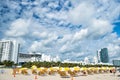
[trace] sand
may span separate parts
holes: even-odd
[[[38,76],[36,78],[38,79],[35,79],[35,75],[31,74],[29,70],[29,74],[27,75],[18,74],[14,77],[11,73],[12,73],[12,69],[4,69],[5,72],[3,73],[4,74],[0,73],[0,80],[116,80],[120,80],[120,72],[117,72],[114,76],[112,73],[108,73],[96,74],[84,76],[80,76],[82,75],[75,77],[73,77],[73,79],[71,77],[67,78],[61,78],[59,74],[52,75],[40,76],[36,75]]]

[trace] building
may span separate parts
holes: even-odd
[[[1,41],[0,42],[0,62],[4,61],[5,60],[15,61],[13,62],[16,63],[18,62],[18,55],[19,49],[19,45],[17,41],[9,40],[3,40]]]
[[[44,61],[51,62],[52,61],[52,57],[49,55],[42,54],[41,60]]]
[[[49,55],[47,55],[39,53],[33,53],[35,52],[31,53],[19,53],[19,57],[18,55],[19,59],[18,57],[18,63],[32,62],[37,61],[43,61],[41,62],[45,61],[49,62],[54,61],[55,62],[60,61],[60,60],[59,56],[54,57],[54,58]]]
[[[109,63],[109,62],[108,49],[107,48],[103,48],[102,50],[101,48],[100,55],[100,62],[105,63]]]
[[[100,57],[100,50],[98,50],[97,53],[97,62],[100,63],[101,62]]]
[[[60,61],[60,60],[59,56],[57,56],[53,58],[52,61],[56,62]]]
[[[94,56],[93,58],[93,62],[94,64],[98,64],[98,60],[97,57]]]
[[[102,49],[97,51],[97,62],[100,63],[109,63],[109,62],[108,49],[106,48],[102,48]]]
[[[52,62],[50,61],[56,62],[60,61],[60,60],[59,56],[53,56],[55,57],[48,55],[42,54],[41,61],[43,61]]]
[[[90,62],[88,58],[89,57],[85,57],[84,62],[84,64],[90,64]]]
[[[120,60],[113,60],[113,65],[116,66],[120,66]]]
[[[41,55],[42,57],[41,53],[26,53],[22,54],[24,53],[19,53],[18,58],[19,56],[18,60],[18,64],[19,63],[32,62],[37,61],[41,61]]]

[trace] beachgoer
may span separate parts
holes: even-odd
[[[112,71],[115,77],[116,69],[113,69]]]
[[[4,74],[4,70],[2,68],[0,72],[2,73],[0,74]]]

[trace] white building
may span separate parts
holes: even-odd
[[[94,56],[93,58],[93,62],[94,64],[98,64],[98,60],[97,57]]]
[[[41,61],[45,61],[49,62],[53,61],[56,62],[60,61],[60,60],[59,56],[53,57],[49,55],[42,54]]]
[[[88,58],[89,57],[85,57],[84,62],[86,64],[90,64],[90,62]]]
[[[16,41],[10,40],[3,40],[1,41],[0,42],[0,60],[1,62],[5,60],[15,61],[13,62],[17,63],[18,61],[18,57],[19,45]]]
[[[18,63],[31,62],[37,61],[41,61],[41,55],[42,57],[41,53],[19,53]]]
[[[101,62],[100,57],[100,50],[98,50],[97,53],[97,58],[99,64]]]
[[[49,62],[54,61],[55,62],[60,61],[60,60],[59,56],[54,57],[54,58],[49,55],[38,53],[39,52],[34,53],[30,52],[32,53],[19,53],[18,58],[19,56],[18,61],[18,63],[30,62],[39,61],[43,61],[41,62],[45,61]]]
[[[53,61],[56,62],[60,61],[60,60],[59,56],[57,56],[53,58]]]
[[[52,61],[52,57],[49,55],[42,54],[41,61],[46,61],[51,62]]]
[[[82,64],[80,61],[74,61],[67,59],[62,62],[63,63],[71,63]]]

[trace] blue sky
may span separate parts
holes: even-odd
[[[86,57],[90,58],[91,60],[96,54],[97,50],[98,50],[105,47],[108,48],[108,49],[110,60],[116,59],[120,59],[120,1],[118,0],[0,0],[0,40],[10,39],[11,40],[16,40],[21,44],[21,48],[20,51],[23,52],[40,52],[46,54],[48,54],[54,56],[59,55],[62,60],[66,59],[75,60],[82,60]]]
[[[113,31],[116,32],[119,37],[120,37],[120,22],[118,22],[114,23],[115,26]]]

